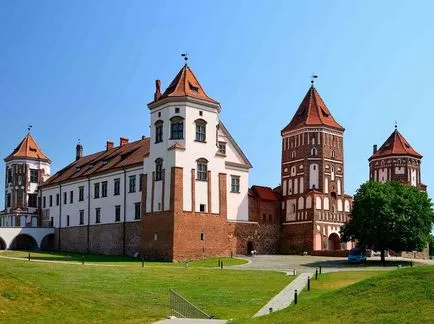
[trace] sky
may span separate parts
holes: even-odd
[[[316,87],[336,120],[345,127],[345,191],[352,195],[368,177],[368,159],[372,153],[372,144],[381,145],[394,129],[395,120],[399,130],[414,148],[424,156],[422,163],[422,181],[430,188],[434,186],[432,130],[434,119],[434,24],[432,17],[434,2],[430,1],[248,1],[35,1],[0,1],[0,156],[4,158],[12,152],[27,132],[27,124],[33,125],[32,134],[44,152],[52,161],[52,174],[73,161],[78,138],[84,147],[84,155],[104,150],[107,139],[119,143],[121,135],[135,141],[143,135],[149,136],[149,112],[147,105],[153,98],[155,79],[161,79],[164,90],[184,63],[179,54],[189,52],[189,63],[207,94],[220,102],[222,108],[221,119],[253,165],[249,183],[274,187],[280,183],[281,140],[280,131],[289,122],[309,88],[311,74],[317,74]],[[4,205],[4,192],[0,190],[0,210]],[[5,166],[0,167],[0,179],[4,179]]]

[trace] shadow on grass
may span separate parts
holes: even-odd
[[[386,260],[384,263],[379,260],[368,260],[362,263],[356,264],[350,263],[346,260],[328,260],[324,261],[320,261],[302,264],[302,266],[317,268],[321,266],[323,268],[358,268],[383,267],[399,267],[397,266],[405,267],[409,267],[413,265],[413,261],[393,260]]]

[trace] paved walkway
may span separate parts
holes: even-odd
[[[181,319],[176,318],[172,319],[167,319],[159,321],[153,324],[224,324],[228,322],[226,320],[206,319]]]
[[[301,274],[276,295],[264,306],[253,316],[257,317],[269,314],[270,312],[270,307],[273,311],[277,311],[287,307],[293,302],[294,298],[294,293],[296,289],[299,294],[304,288],[307,284],[308,277],[309,275],[312,279],[313,273],[306,272]]]

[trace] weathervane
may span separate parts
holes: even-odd
[[[27,129],[30,134],[30,132],[32,127],[33,126],[29,124]]]
[[[187,65],[188,57],[188,53],[186,52],[184,53],[181,54],[181,55],[184,59],[184,60]]]
[[[314,84],[314,79],[318,78],[318,75],[316,75],[312,74],[311,77],[311,81],[312,87]]]
[[[397,125],[397,121],[395,119],[395,130],[397,130],[398,126]]]

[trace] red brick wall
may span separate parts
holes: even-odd
[[[280,248],[280,253],[287,254],[301,254],[305,251],[311,253],[313,249],[313,227],[312,223],[303,223],[305,224],[300,224],[282,225],[281,229]]]

